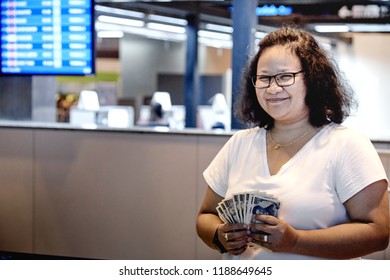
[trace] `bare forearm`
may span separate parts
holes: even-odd
[[[372,224],[358,223],[353,223],[349,224],[344,224],[326,229],[316,230],[302,230],[298,231],[298,237],[292,250],[292,253],[335,259],[347,259],[354,258],[366,255],[376,251],[384,250],[387,247],[389,239],[389,232],[383,229],[379,229]]]
[[[364,189],[347,201],[345,203],[351,222],[331,227],[327,229],[308,231],[302,231],[298,232],[298,237],[293,250],[299,253],[309,255],[313,255],[321,257],[342,259],[360,257],[376,251],[384,250],[387,246],[389,241],[389,210],[387,188],[387,183],[383,180],[374,183]]]
[[[198,235],[209,247],[214,248],[216,248],[215,247],[212,241],[215,231],[219,225],[223,223],[220,219],[219,217],[214,214],[210,213],[203,213],[198,215],[196,226]]]

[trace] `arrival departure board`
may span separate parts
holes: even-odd
[[[94,38],[93,15],[93,1],[89,0],[29,0],[23,1],[13,0],[1,0],[1,73],[5,75],[9,74],[44,75],[86,75],[94,73]]]

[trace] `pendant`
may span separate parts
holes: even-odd
[[[281,146],[282,145],[277,144],[274,146],[274,150],[278,150]]]

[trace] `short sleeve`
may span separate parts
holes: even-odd
[[[388,180],[383,165],[375,148],[369,139],[359,132],[351,129],[347,129],[346,137],[343,137],[339,144],[340,148],[338,153],[335,173],[336,189],[342,204],[370,184],[383,179]]]
[[[216,193],[222,197],[225,197],[227,190],[229,170],[229,155],[230,147],[232,143],[234,136],[232,136],[225,144],[222,148],[217,154],[203,173],[203,177],[210,188]]]

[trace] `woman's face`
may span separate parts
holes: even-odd
[[[296,122],[306,118],[308,118],[308,109],[305,103],[306,89],[303,77],[304,73],[295,74],[295,82],[293,85],[282,87],[275,82],[275,78],[271,79],[269,88],[260,89],[256,88],[256,93],[258,101],[261,107],[277,122],[287,124]],[[276,46],[265,49],[258,61],[257,68],[257,75],[272,76],[281,73],[302,71],[301,64],[297,56],[293,54],[290,50],[282,46]]]

